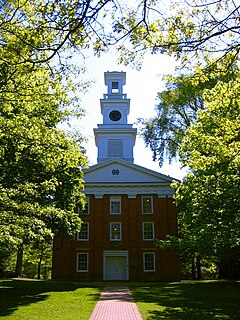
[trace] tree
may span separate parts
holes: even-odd
[[[109,0],[100,1],[62,0],[48,0],[44,1],[40,0],[0,0],[1,5],[0,16],[0,28],[1,38],[0,47],[8,50],[8,60],[11,64],[18,65],[26,62],[31,64],[42,63],[50,63],[54,58],[55,62],[54,70],[63,71],[67,72],[72,55],[77,52],[83,55],[84,49],[91,47],[95,54],[99,54],[128,36],[123,34],[119,36],[115,28],[117,21],[121,19],[129,10],[126,6],[125,2]],[[146,4],[139,1],[135,6],[134,10],[138,10],[141,6],[145,12]],[[6,56],[1,60],[5,62]]]
[[[24,0],[11,0],[6,1],[2,0],[1,19],[1,23],[0,28],[2,36],[1,47],[7,47],[8,55],[15,57],[11,64],[17,65],[28,62],[32,64],[48,62],[57,56],[60,63],[64,57],[62,53],[67,54],[65,61],[70,57],[74,49],[82,49],[88,47],[90,42],[96,50],[101,39],[102,29],[100,22],[98,21],[99,15],[104,16],[105,7],[109,4],[114,8],[114,3],[109,0],[99,2],[87,1],[76,1],[72,0],[68,1],[62,1],[46,0],[48,1],[32,0],[28,1]],[[18,53],[18,57],[16,58],[16,53]],[[15,48],[14,43],[17,45]]]
[[[198,85],[192,81],[192,75],[186,76],[181,75],[176,77],[169,77],[166,86],[166,90],[158,93],[157,98],[159,102],[156,108],[156,115],[154,118],[146,119],[138,119],[142,126],[141,134],[147,146],[149,146],[153,154],[153,160],[159,162],[160,168],[167,157],[170,163],[173,158],[177,158],[179,146],[185,134],[186,129],[197,119],[197,110],[204,109],[204,106],[202,102],[202,93],[203,87],[209,86],[209,82]]]
[[[205,90],[203,96],[206,110],[200,111],[196,124],[189,127],[180,147],[181,161],[190,167],[191,171],[182,183],[177,184],[176,198],[179,215],[180,233],[179,243],[188,243],[201,258],[214,257],[218,261],[220,276],[226,278],[240,278],[240,270],[239,266],[240,256],[240,202],[239,191],[240,179],[239,175],[240,161],[240,115],[240,101],[239,96],[240,90],[239,73],[238,71],[236,79],[225,83],[220,81],[212,90]],[[175,243],[176,239],[167,239]]]
[[[23,274],[30,278],[45,279],[49,279],[51,274],[52,260],[52,243],[48,244],[44,243],[41,243],[36,246],[29,246],[25,251],[24,255],[23,268]]]
[[[129,35],[129,41],[119,45],[122,55],[120,61],[124,63],[128,63],[134,61],[137,53],[144,54],[148,49],[153,53],[166,53],[170,55],[174,55],[177,59],[181,59],[182,66],[189,64],[201,62],[210,56],[220,59],[224,59],[225,55],[231,52],[233,58],[232,62],[237,61],[240,47],[239,40],[240,30],[239,21],[239,10],[240,6],[233,0],[220,0],[207,2],[202,0],[178,1],[150,1],[144,0],[143,5],[129,11],[116,23],[115,28],[119,34]]]
[[[92,46],[94,52],[98,54],[117,44],[117,49],[120,53],[120,63],[129,63],[135,61],[136,57],[143,55],[145,51],[149,50],[153,53],[163,53],[172,54],[186,62],[186,56],[190,55],[192,62],[192,54],[201,55],[217,54],[223,57],[226,53],[233,52],[233,57],[239,53],[239,34],[240,30],[238,21],[239,7],[233,0],[220,0],[212,2],[206,2],[201,0],[161,2],[157,1],[147,0],[130,3],[119,1],[106,0],[98,2],[91,1],[69,0],[56,1],[24,0],[1,0],[1,8],[0,15],[1,19],[0,30],[2,37],[1,46],[8,46],[9,56],[16,56],[16,50],[18,50],[18,60],[14,59],[12,63],[17,64],[25,62],[36,63],[48,62],[54,58],[58,58],[62,68],[65,67],[63,61],[67,63],[74,50],[78,51]],[[13,46],[15,43],[25,49],[20,51]],[[8,42],[10,36],[12,41]]]
[[[194,124],[198,116],[198,111],[206,108],[203,99],[203,94],[204,90],[213,88],[220,80],[226,82],[236,78],[236,72],[239,67],[235,64],[228,65],[232,59],[232,55],[230,53],[224,60],[216,64],[211,61],[208,66],[208,73],[206,76],[206,69],[197,67],[194,73],[186,75],[182,74],[175,77],[170,75],[165,77],[166,85],[166,90],[159,92],[157,97],[158,103],[156,107],[156,116],[149,119],[138,119],[142,126],[141,133],[146,145],[149,146],[153,154],[153,160],[158,162],[161,167],[167,157],[170,163],[174,159],[179,159],[178,154],[178,150],[185,135],[186,130],[190,125]]]
[[[22,252],[24,245],[51,241],[55,234],[64,233],[69,236],[73,236],[80,227],[81,220],[74,212],[74,208],[83,198],[82,192],[83,188],[83,174],[81,169],[85,166],[87,161],[80,146],[82,136],[78,136],[79,142],[72,140],[56,126],[62,121],[71,115],[71,110],[67,107],[77,99],[68,95],[68,90],[74,87],[70,80],[66,83],[58,73],[55,77],[47,67],[37,65],[33,66],[26,63],[19,65],[16,70],[11,64],[1,70],[2,76],[0,103],[0,195],[1,234],[0,238],[1,248],[18,247],[17,276],[21,271]]]

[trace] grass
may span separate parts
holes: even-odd
[[[29,280],[4,280],[0,282],[0,316],[4,319],[11,319],[32,320],[36,319],[41,320],[55,320],[59,319],[64,320],[74,320],[79,319],[84,320],[88,320],[93,310],[95,305],[99,299],[101,293],[102,287],[85,286],[80,284],[60,282]]]
[[[186,282],[178,283],[165,283],[154,285],[150,285],[139,287],[130,287],[133,297],[144,320],[154,320],[158,319],[177,320],[205,320],[216,319],[214,320],[226,319],[231,320],[236,319],[240,319],[240,282],[214,281],[202,281],[198,282],[190,281]]]
[[[217,320],[229,320],[240,319],[240,282],[216,281],[185,281],[177,283],[139,284],[135,286],[128,284],[142,316],[144,320],[154,320],[158,319],[173,320],[208,320],[212,319]],[[77,283],[30,280],[2,280],[0,283],[0,318],[12,320],[74,320],[79,319],[84,320],[88,320],[92,312],[97,301],[99,300],[103,285],[96,286]]]

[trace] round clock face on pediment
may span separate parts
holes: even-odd
[[[112,121],[118,121],[120,120],[122,115],[120,114],[122,113],[117,110],[114,110],[110,112],[109,117]]]

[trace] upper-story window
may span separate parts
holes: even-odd
[[[110,224],[110,240],[113,241],[121,241],[122,236],[121,233],[121,223],[119,222],[113,222],[111,223]]]
[[[121,214],[121,197],[119,197],[113,196],[115,197],[110,197],[110,214]]]
[[[81,228],[80,232],[78,232],[77,236],[77,240],[82,241],[88,241],[89,239],[89,224],[88,222],[84,222],[81,224]]]
[[[143,222],[143,240],[154,240],[154,223],[152,222]]]
[[[78,214],[83,215],[88,215],[89,213],[89,197],[86,197],[84,200],[84,204],[81,206],[82,205],[78,206]]]
[[[113,81],[112,84],[112,93],[119,93],[119,83],[117,81]]]
[[[145,214],[152,214],[153,212],[153,200],[152,196],[143,196],[142,199],[142,213]]]
[[[123,155],[123,140],[121,139],[109,139],[108,142],[108,157],[111,158],[118,157],[122,157]]]

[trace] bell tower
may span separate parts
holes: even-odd
[[[103,99],[100,99],[101,113],[103,117],[103,124],[98,124],[94,131],[96,145],[98,149],[98,163],[111,159],[116,158],[122,159],[133,163],[134,160],[133,155],[133,148],[135,144],[137,129],[132,127],[134,125],[128,123],[128,117],[130,109],[130,99],[127,98],[127,94],[123,94],[123,87],[126,83],[126,73],[114,71],[113,72],[104,72],[104,80],[107,87],[107,94],[103,94]]]

